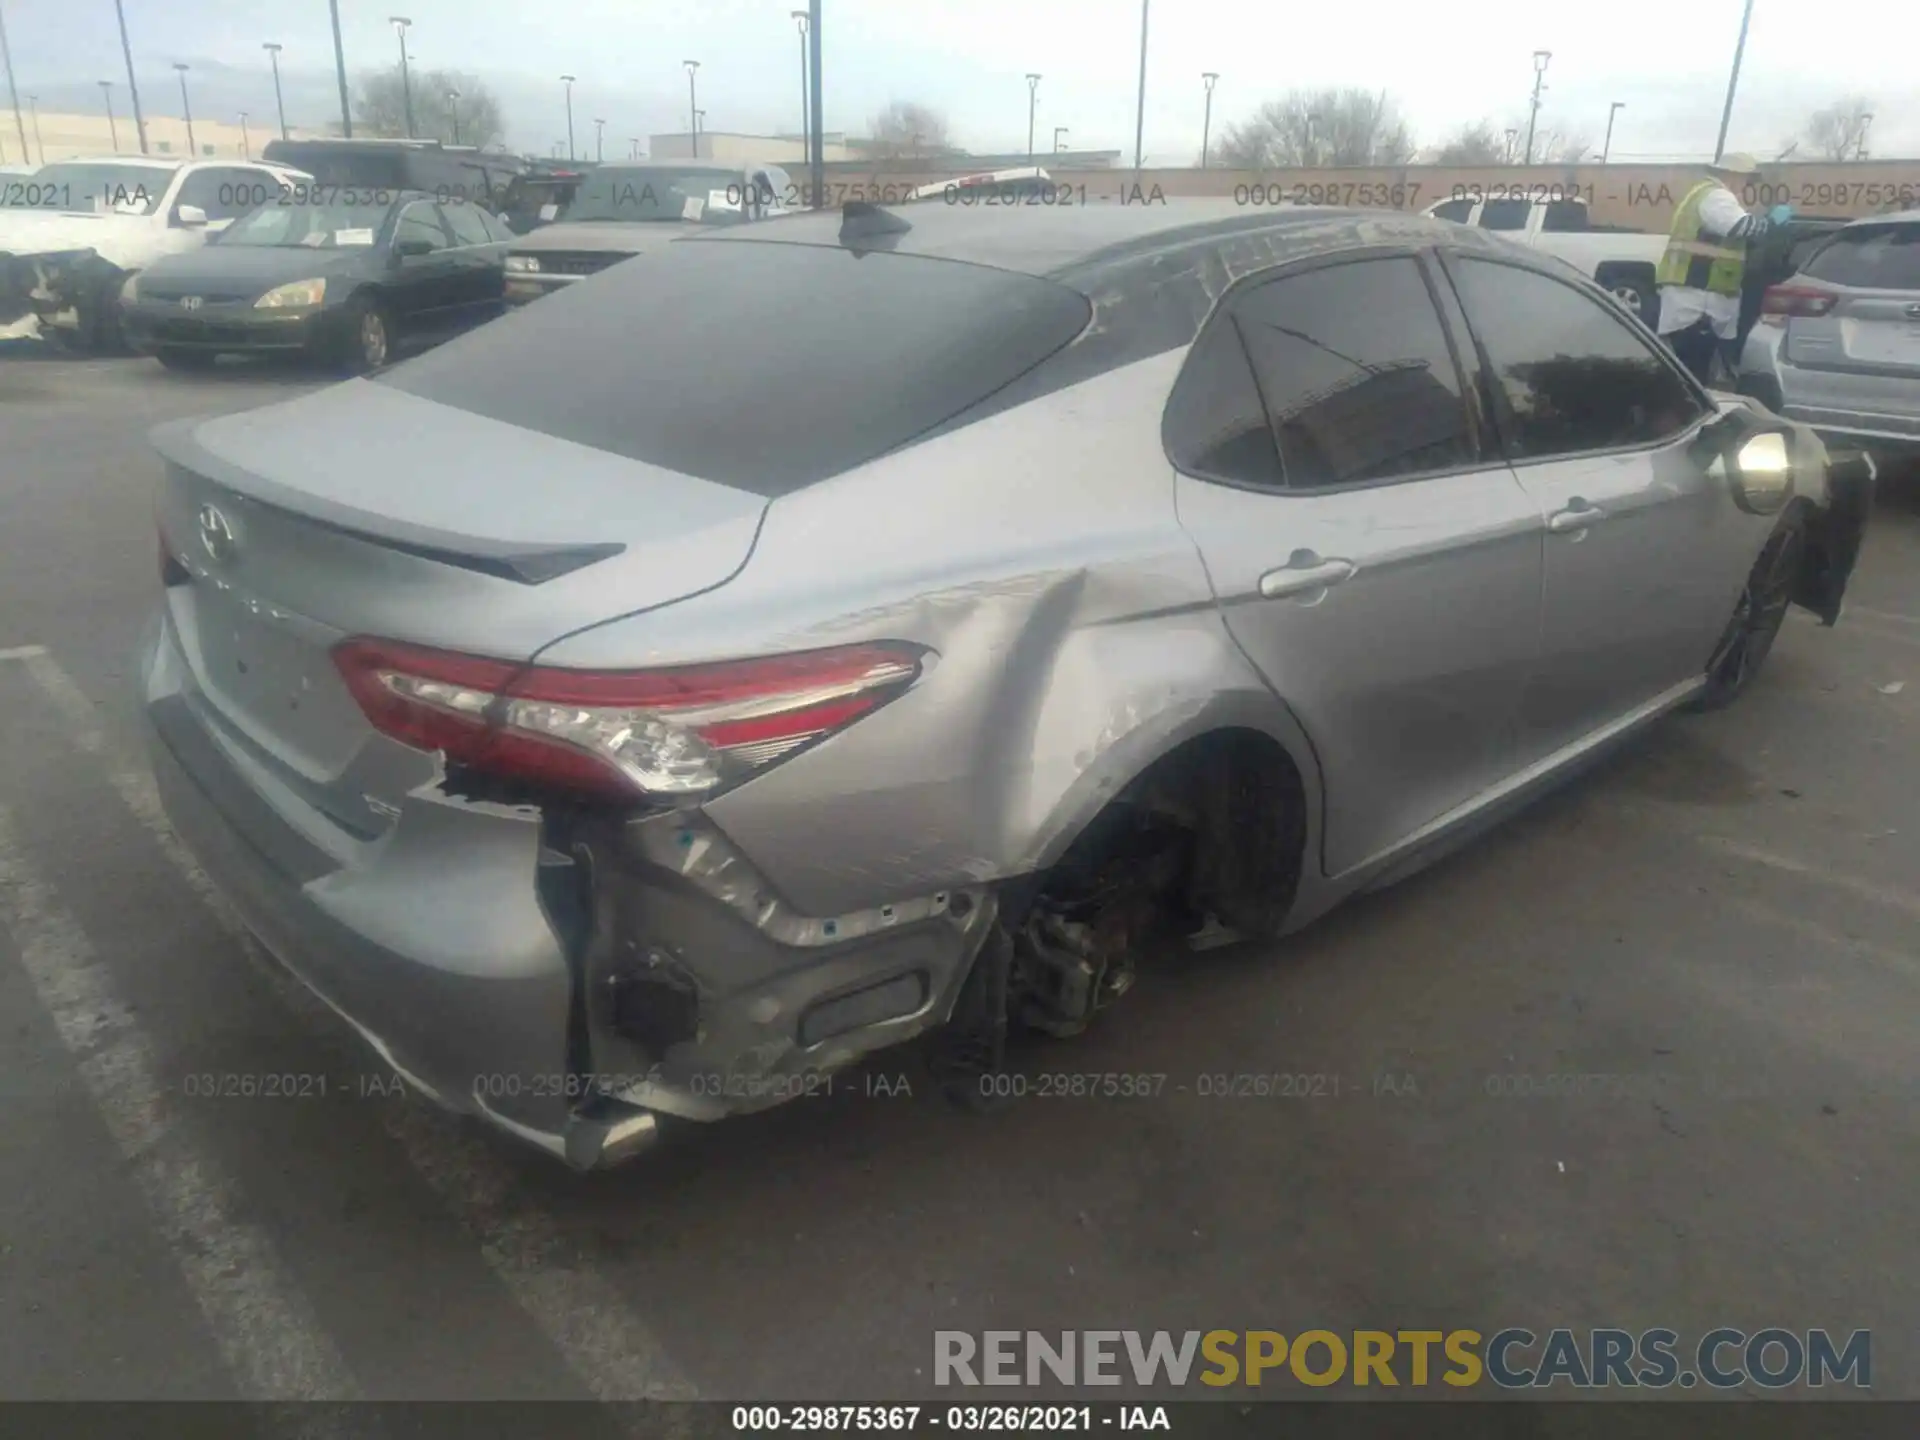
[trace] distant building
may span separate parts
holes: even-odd
[[[837,174],[851,171],[903,173],[958,174],[1026,166],[1030,163],[1067,169],[1108,169],[1120,164],[1120,150],[1077,150],[1035,154],[1030,160],[1026,153],[972,154],[951,146],[927,146],[916,153],[912,147],[836,132],[823,132],[824,163]],[[730,164],[756,161],[778,164],[793,170],[808,163],[802,139],[798,134],[759,135],[702,130],[698,138],[698,158]],[[694,159],[693,140],[688,131],[650,136],[648,157],[659,161]]]
[[[791,168],[806,163],[807,156],[801,137],[795,134],[758,135],[702,129],[699,134],[697,159],[729,164],[757,162],[777,164]],[[696,158],[692,135],[687,132],[650,135],[648,158],[655,160],[690,160]],[[854,157],[846,137],[841,132],[823,132],[823,146],[828,162],[844,161]]]
[[[39,112],[36,125],[30,118],[26,129],[30,152],[23,163],[36,164],[86,157],[141,154],[139,132],[131,113],[117,104],[111,125],[106,115]],[[280,135],[275,115],[256,117],[250,114],[245,129],[236,121],[195,117],[192,128],[199,158],[258,158],[262,146]],[[187,127],[183,118],[148,113],[145,118],[149,154],[157,157],[190,158]],[[17,131],[9,123],[0,139],[0,162],[21,164]],[[290,138],[322,138],[325,130],[289,126]]]

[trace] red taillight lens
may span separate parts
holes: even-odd
[[[1783,284],[1770,287],[1763,295],[1762,316],[1816,318],[1828,314],[1838,302],[1839,296],[1835,293],[1812,287]]]
[[[889,641],[657,671],[600,672],[524,665],[360,637],[336,646],[334,660],[370,723],[396,740],[496,774],[617,794],[699,795],[721,788],[867,715],[908,686],[920,674],[922,649]]]

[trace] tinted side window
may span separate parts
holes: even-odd
[[[1467,464],[1476,456],[1462,384],[1437,313],[1415,260],[1403,257],[1326,266],[1262,285],[1230,303],[1279,445],[1286,486],[1297,489],[1372,482]]]
[[[1585,232],[1588,228],[1587,206],[1577,201],[1562,200],[1547,202],[1542,227],[1542,231],[1556,233]]]
[[[256,173],[220,168],[205,168],[191,175],[183,182],[176,204],[199,206],[211,221],[233,219],[251,209],[261,197],[254,194],[255,183],[261,178]]]
[[[477,246],[495,243],[478,201],[455,199],[449,200],[440,207],[456,246]]]
[[[1479,224],[1481,228],[1502,231],[1524,230],[1532,204],[1527,199],[1488,199],[1484,205]]]
[[[1175,467],[1187,473],[1265,488],[1280,488],[1282,476],[1276,442],[1235,320],[1225,314],[1196,343],[1176,383],[1163,422],[1163,439]]]
[[[1494,386],[1506,400],[1509,453],[1515,458],[1533,458],[1655,443],[1681,433],[1704,412],[1693,393],[1636,332],[1599,300],[1567,284],[1515,266],[1464,258],[1456,261],[1460,294],[1467,316],[1488,356]]]
[[[1448,201],[1434,208],[1432,213],[1435,218],[1464,224],[1469,218],[1475,202],[1469,198],[1462,198]]]

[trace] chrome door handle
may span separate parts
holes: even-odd
[[[1260,579],[1260,592],[1264,598],[1279,598],[1327,588],[1348,578],[1355,573],[1355,565],[1345,560],[1333,559],[1297,568],[1291,566],[1266,572]]]
[[[1549,530],[1558,533],[1563,533],[1582,530],[1607,516],[1602,508],[1589,505],[1583,505],[1562,510],[1552,515],[1547,522]]]

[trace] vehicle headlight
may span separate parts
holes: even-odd
[[[267,292],[254,302],[254,308],[295,308],[317,306],[324,301],[326,283],[323,277],[284,284]]]
[[[505,258],[505,269],[511,272],[532,273],[539,272],[541,267],[537,258],[531,255],[511,254]]]
[[[128,276],[119,293],[120,304],[132,304],[138,301],[138,274]]]

